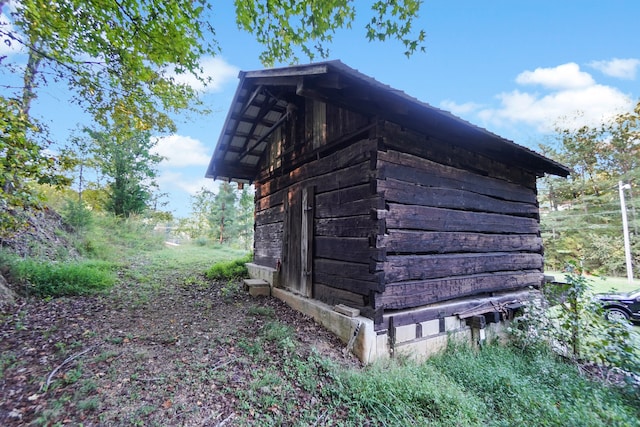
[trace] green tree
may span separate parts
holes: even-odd
[[[212,236],[221,244],[229,241],[235,233],[238,214],[238,209],[236,204],[237,200],[237,194],[232,184],[228,182],[223,182],[214,198],[214,202],[208,218],[210,223]]]
[[[149,207],[148,203],[153,201],[153,193],[157,185],[153,180],[157,173],[157,166],[164,157],[150,153],[157,141],[150,137],[149,132],[139,131],[133,134],[126,132],[122,134],[117,131],[101,132],[86,129],[93,143],[93,150],[94,162],[100,174],[107,178],[107,197],[105,208],[120,217],[126,217],[135,213],[141,213]]]
[[[546,145],[542,147],[544,153],[570,167],[572,173],[567,180],[547,177],[542,179],[539,193],[541,206],[550,208],[541,216],[541,229],[545,247],[545,259],[548,267],[559,269],[570,259],[579,259],[586,270],[608,275],[619,274],[623,269],[624,255],[618,181],[631,183],[631,191],[625,195],[630,216],[630,229],[637,232],[640,225],[636,214],[637,203],[634,192],[640,172],[640,101],[633,112],[618,115],[600,127],[583,127],[577,130],[558,130],[558,143],[554,146]],[[638,240],[632,235],[632,242]]]
[[[238,214],[237,223],[238,235],[244,248],[247,250],[251,248],[253,240],[254,210],[254,196],[252,191],[245,187],[241,192],[238,203]]]
[[[180,220],[179,231],[187,234],[190,238],[194,239],[210,235],[210,226],[208,217],[213,208],[214,203],[215,193],[212,192],[203,187],[195,195],[191,196],[191,213],[189,217]]]
[[[44,130],[31,115],[31,107],[39,87],[53,80],[66,82],[73,95],[73,102],[82,106],[99,125],[132,130],[172,130],[174,126],[169,114],[186,108],[197,109],[197,95],[189,86],[176,84],[169,69],[179,73],[190,73],[200,78],[199,60],[203,54],[215,54],[217,46],[204,35],[211,29],[202,16],[207,4],[202,1],[180,0],[169,2],[157,0],[22,0],[17,2],[0,1],[0,10],[9,17],[9,22],[0,24],[0,42],[20,47],[22,53],[0,58],[0,65],[6,72],[21,76],[22,87],[5,87],[0,98],[0,121],[2,128],[2,197],[2,230],[7,231],[15,227],[13,211],[35,206],[36,194],[31,183],[67,184],[58,167],[62,159],[48,154]]]

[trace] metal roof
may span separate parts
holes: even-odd
[[[499,161],[529,170],[540,176],[547,174],[569,176],[568,168],[529,149],[461,119],[448,112],[431,106],[355,70],[336,60],[311,64],[244,72],[239,73],[240,81],[206,173],[206,177],[232,180],[240,182],[252,182],[258,174],[260,161],[267,148],[268,136],[287,118],[289,101],[296,96],[308,97],[334,103],[361,113],[375,115],[446,142]]]

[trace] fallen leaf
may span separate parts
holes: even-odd
[[[171,400],[166,400],[162,405],[162,406],[164,409],[168,409],[171,408],[172,404]]]

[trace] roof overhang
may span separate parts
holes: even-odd
[[[246,182],[252,182],[258,174],[261,160],[266,151],[269,137],[274,130],[287,118],[289,102],[296,96],[317,99],[366,114],[375,115],[421,133],[436,140],[444,141],[495,160],[530,171],[539,176],[549,174],[567,177],[570,172],[568,168],[529,149],[472,124],[381,83],[337,61],[244,72],[239,73],[240,81],[206,173],[206,177]]]

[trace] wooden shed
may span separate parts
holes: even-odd
[[[570,171],[562,165],[379,82],[337,61],[239,73],[239,86],[205,176],[212,178],[255,184],[255,223],[254,268],[274,273],[268,279],[276,289],[332,307],[339,303],[360,311],[360,318],[368,320],[379,344],[394,350],[395,345],[448,332],[447,318],[466,320],[465,313],[496,314],[498,305],[517,301],[528,288],[540,286],[543,280],[543,249],[540,235],[536,179],[547,173],[566,177]],[[402,342],[402,327],[412,332]],[[482,312],[488,302],[493,308]]]

